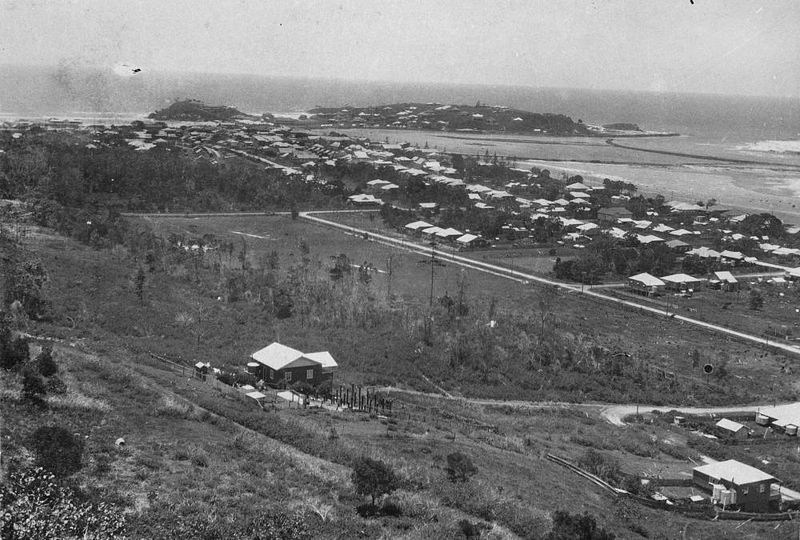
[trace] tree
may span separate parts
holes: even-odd
[[[461,452],[455,452],[447,455],[447,465],[445,470],[451,482],[465,482],[477,473],[478,469],[474,464],[469,456]]]
[[[74,435],[64,428],[56,426],[42,426],[35,431],[31,437],[31,446],[36,456],[37,465],[48,470],[58,477],[66,477],[80,470],[84,444],[83,440],[78,436]]]
[[[763,306],[764,302],[763,297],[761,293],[758,289],[751,289],[749,296],[749,308],[752,310],[761,310]]]
[[[146,277],[143,268],[140,266],[135,277],[134,282],[136,295],[140,303],[143,303],[144,288]]]
[[[329,271],[331,280],[338,281],[342,279],[345,274],[349,274],[352,270],[352,265],[347,255],[343,253],[337,256],[330,256],[333,262],[333,266]]]
[[[358,494],[371,496],[371,504],[375,507],[375,499],[390,493],[396,489],[398,485],[398,480],[394,472],[390,466],[384,462],[366,457],[357,458],[353,466],[352,481]]]
[[[8,370],[12,370],[23,364],[29,360],[29,351],[28,342],[26,338],[13,335],[10,329],[4,322],[0,322],[0,368]]]
[[[48,305],[43,289],[44,285],[48,280],[48,275],[41,262],[37,260],[30,260],[15,264],[7,274],[5,280],[5,302],[8,306],[17,300],[21,303],[25,312],[32,319],[38,319],[42,317]]]

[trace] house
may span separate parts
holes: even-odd
[[[723,418],[714,425],[723,433],[726,438],[739,439],[747,439],[749,434],[749,429],[745,426],[739,423],[725,418]]]
[[[674,251],[678,253],[684,253],[688,252],[691,248],[690,244],[677,239],[666,241],[666,246]]]
[[[735,264],[742,262],[745,258],[741,252],[737,252],[728,250],[725,250],[720,253],[720,258],[725,261]]]
[[[337,363],[328,352],[311,353],[307,354],[287,346],[275,342],[252,354],[251,359],[260,365],[256,375],[270,386],[283,388],[299,383],[305,383],[314,387],[328,386],[332,385],[333,370],[337,367]]]
[[[597,216],[598,220],[602,223],[614,223],[623,218],[631,219],[633,215],[630,211],[623,207],[607,207],[598,209]]]
[[[647,273],[642,273],[629,277],[627,281],[628,288],[634,292],[648,296],[657,294],[660,289],[665,286],[665,282]]]
[[[767,512],[777,509],[781,499],[778,480],[772,476],[751,466],[732,460],[728,460],[701,466],[693,469],[693,481],[695,485],[712,493],[712,502],[729,508],[733,507],[748,512]]]
[[[666,285],[666,290],[682,291],[691,290],[695,290],[704,282],[701,279],[682,273],[665,276],[660,278]]]

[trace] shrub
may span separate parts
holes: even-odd
[[[466,482],[471,477],[475,475],[478,471],[477,467],[473,463],[469,456],[460,452],[455,452],[447,455],[447,465],[445,469],[446,472],[450,481],[455,482]]]
[[[84,445],[83,440],[75,436],[65,429],[57,426],[42,426],[33,433],[30,444],[36,456],[37,465],[49,471],[58,477],[66,477],[80,470]]]
[[[0,367],[7,370],[12,370],[23,364],[29,360],[29,351],[27,339],[20,337],[14,337],[11,331],[4,323],[0,323]]]
[[[372,506],[375,506],[375,500],[380,497],[393,491],[397,488],[398,480],[394,472],[390,466],[382,461],[360,456],[353,465],[352,480],[356,490],[359,495],[367,495],[371,496]]]
[[[584,457],[579,460],[579,466],[608,482],[614,485],[619,485],[623,478],[621,468],[618,461],[611,456],[605,455],[592,449],[588,449]]]
[[[553,516],[553,527],[549,534],[545,537],[545,540],[572,540],[576,539],[589,540],[615,540],[615,534],[608,532],[603,528],[598,528],[595,518],[588,514],[576,514],[572,515],[565,511],[556,511]]]
[[[40,468],[12,472],[6,482],[0,486],[0,534],[4,539],[27,540],[70,538],[117,538],[125,532],[125,514],[113,505],[104,502],[98,504],[79,501],[75,493],[68,488],[59,485],[54,475]]]
[[[67,393],[67,386],[60,378],[56,377],[49,377],[45,383],[47,393],[58,395],[63,395]]]
[[[36,362],[37,368],[40,374],[45,377],[51,377],[57,373],[58,367],[53,358],[52,350],[52,346],[45,346],[37,357]]]
[[[468,540],[480,538],[482,531],[488,528],[485,524],[477,523],[473,523],[466,519],[462,519],[457,522],[459,532]]]
[[[46,389],[45,384],[41,376],[32,369],[27,368],[23,371],[22,390],[22,398],[28,401],[41,401],[42,397],[46,394]]]

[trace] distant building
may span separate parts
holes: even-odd
[[[769,474],[750,466],[734,460],[727,460],[697,467],[693,471],[693,480],[695,485],[712,493],[712,502],[732,509],[737,508],[749,512],[768,512],[772,510],[777,510],[781,499],[778,480]]]
[[[675,240],[670,240],[666,242],[666,246],[674,251],[680,253],[684,253],[688,252],[691,248],[690,244],[677,239],[673,239]]]
[[[683,273],[678,274],[675,274],[661,277],[660,279],[665,282],[666,289],[676,291],[697,290],[705,281]]]
[[[631,219],[633,215],[629,210],[623,207],[606,207],[604,208],[600,208],[597,213],[598,220],[602,223],[614,223],[621,219]]]
[[[721,290],[728,292],[734,292],[740,289],[740,284],[730,271],[714,271],[714,277],[711,281],[711,284],[718,285]]]
[[[647,296],[651,296],[656,294],[665,286],[665,282],[647,273],[643,273],[628,277],[627,282],[628,288],[634,292]]]

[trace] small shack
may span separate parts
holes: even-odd
[[[647,296],[652,296],[658,293],[665,285],[664,281],[648,273],[640,273],[627,279],[628,288],[632,291]]]
[[[723,418],[715,424],[725,438],[738,439],[742,440],[747,438],[749,434],[749,429],[744,425],[726,418]]]
[[[207,377],[210,366],[210,363],[197,362],[194,366],[194,376],[199,379],[205,381]]]
[[[730,271],[716,271],[710,283],[717,288],[717,287],[726,292],[734,292],[739,290],[740,284]]]

